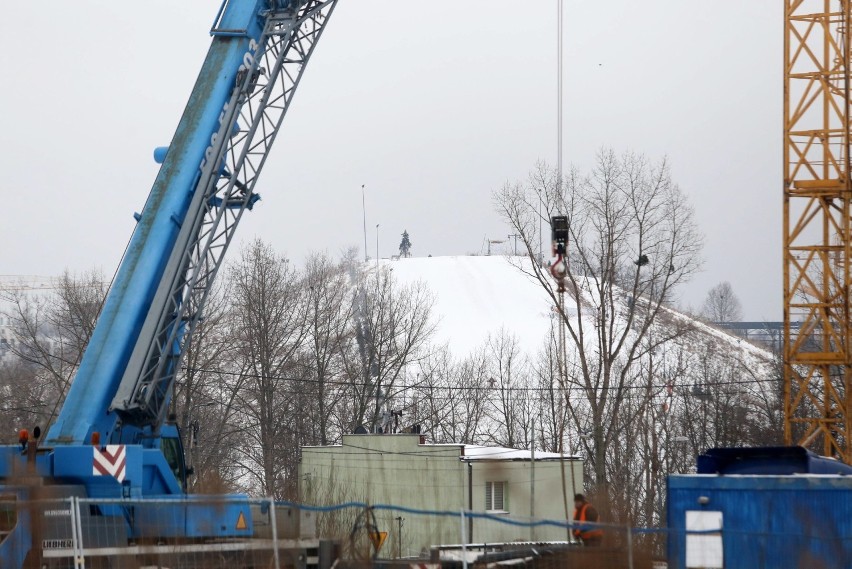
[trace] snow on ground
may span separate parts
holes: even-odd
[[[380,262],[382,266],[392,269],[394,277],[402,284],[411,284],[418,281],[424,281],[435,297],[433,313],[438,323],[435,339],[438,343],[448,342],[452,352],[458,356],[464,356],[481,346],[489,336],[497,334],[502,327],[517,337],[521,350],[531,355],[536,353],[544,343],[549,331],[552,304],[546,292],[534,281],[525,275],[504,256],[455,256],[441,257],[411,258]]]

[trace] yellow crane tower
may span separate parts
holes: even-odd
[[[850,0],[785,0],[784,85],[784,261],[783,266],[785,443],[799,444],[852,464],[852,384],[852,326],[850,322],[850,264],[852,257],[850,230],[850,101]]]

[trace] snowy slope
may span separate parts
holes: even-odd
[[[518,257],[492,256],[455,256],[383,260],[380,265],[391,269],[395,278],[402,284],[424,281],[436,297],[434,314],[438,323],[435,340],[439,343],[448,342],[454,355],[463,357],[484,343],[489,334],[497,334],[502,326],[518,338],[520,348],[530,356],[535,356],[548,336],[551,316],[553,312],[551,300],[538,283],[525,275],[512,263],[529,262]],[[766,362],[772,358],[771,353],[742,339],[697,321],[670,308],[665,314],[669,319],[689,321],[703,337],[742,352],[743,356]],[[576,311],[566,307],[570,315],[576,315]],[[594,323],[589,320],[586,324],[590,330]]]
[[[523,274],[503,256],[456,256],[450,257],[409,258],[382,262],[383,266],[391,269],[396,280],[404,285],[423,280],[436,298],[434,313],[438,322],[435,340],[439,343],[448,342],[454,354],[464,356],[484,343],[489,334],[496,334],[503,327],[517,336],[522,350],[531,354],[537,351],[548,335],[552,311],[549,297],[537,283]]]

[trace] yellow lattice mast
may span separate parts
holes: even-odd
[[[801,444],[827,456],[835,456],[847,463],[852,463],[850,412],[852,408],[850,383],[852,367],[852,330],[850,324],[850,195],[849,44],[850,0],[786,0],[785,28],[784,111],[784,307],[785,439],[787,444]]]

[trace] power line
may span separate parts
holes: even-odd
[[[616,386],[592,386],[588,388],[580,383],[573,383],[566,387],[564,391],[584,391],[588,389],[595,391],[643,390],[652,392],[663,391],[669,389],[679,390],[687,388],[726,387],[726,386],[781,383],[781,378],[751,378],[746,380],[712,381],[704,381],[692,383],[670,383],[656,385],[635,384]],[[439,386],[429,385],[422,383],[411,385],[385,385],[400,390],[428,390],[457,392],[474,391],[497,393],[506,391],[511,392],[549,392],[562,390],[559,386],[516,386],[506,385],[493,386],[485,385],[477,386],[449,385]],[[332,380],[320,380],[315,378],[266,375],[191,367],[186,367],[184,371],[225,375],[237,377],[260,379],[270,379],[288,381],[296,383],[317,384],[365,389],[371,389],[375,387],[375,383],[366,383]]]

